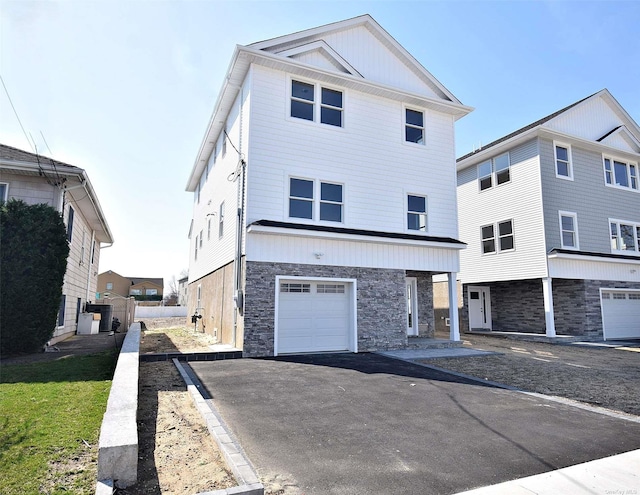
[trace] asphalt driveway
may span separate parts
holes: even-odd
[[[275,492],[314,494],[448,494],[536,474],[640,448],[640,424],[507,390],[491,387],[417,365],[372,354],[326,354],[269,359],[248,359],[189,363],[211,396],[216,406],[252,461],[266,486]]]

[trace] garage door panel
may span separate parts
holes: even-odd
[[[351,301],[349,284],[343,283],[329,283],[310,281],[281,281],[278,305],[278,353],[314,352],[329,351],[349,350],[350,346],[351,312]],[[290,292],[302,286],[308,287],[307,292]]]
[[[604,332],[604,338],[608,340],[616,339],[635,338],[640,338],[640,292],[634,291],[602,291],[602,309]]]

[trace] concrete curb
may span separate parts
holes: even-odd
[[[118,359],[107,404],[100,431],[98,457],[98,483],[96,489],[96,495],[106,494],[109,487],[125,488],[136,483],[137,479],[138,447],[137,415],[138,401],[139,350],[141,327],[139,323],[133,323],[129,329],[122,345]]]
[[[253,467],[239,444],[234,438],[213,404],[205,399],[194,381],[179,360],[174,357],[173,362],[184,380],[196,406],[206,422],[208,430],[218,445],[239,486],[221,490],[203,492],[196,495],[264,495],[264,489]]]

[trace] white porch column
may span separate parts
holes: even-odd
[[[448,272],[448,285],[450,329],[450,340],[455,341],[460,341],[459,321],[458,312],[458,301],[457,278],[457,272]]]
[[[546,334],[547,337],[556,337],[553,303],[552,284],[552,278],[543,278],[542,281],[545,316]]]

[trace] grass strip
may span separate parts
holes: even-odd
[[[109,393],[117,355],[114,351],[93,355],[68,357],[49,362],[7,366],[3,365],[0,374],[0,492],[4,495],[23,494],[87,494],[95,492],[99,432]]]

